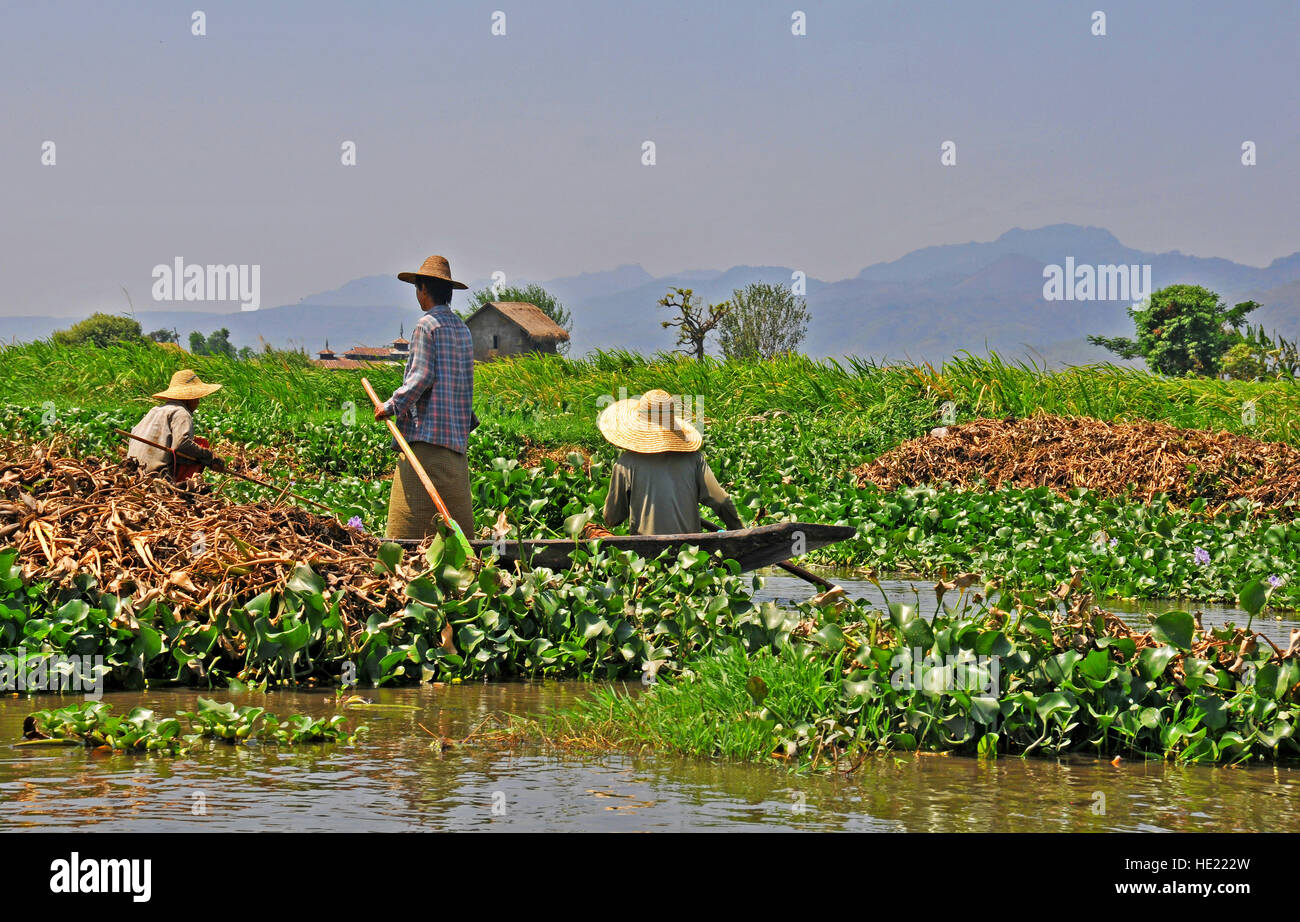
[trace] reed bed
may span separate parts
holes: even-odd
[[[1196,378],[1170,378],[1112,364],[1080,366],[1054,371],[1028,363],[1008,363],[995,354],[988,357],[962,356],[941,365],[882,365],[860,358],[814,360],[804,356],[783,357],[767,361],[723,362],[710,358],[701,361],[665,354],[647,357],[626,353],[598,353],[576,361],[541,356],[516,358],[478,367],[478,391],[504,406],[545,410],[588,408],[593,414],[600,400],[620,397],[620,387],[632,396],[654,387],[698,398],[700,411],[710,419],[736,419],[782,410],[810,418],[895,415],[924,404],[937,422],[943,405],[951,400],[957,420],[988,416],[1028,416],[1041,412],[1064,416],[1086,416],[1109,421],[1153,420],[1185,428],[1220,430],[1248,434],[1265,441],[1300,442],[1300,386],[1292,382],[1246,382]]]
[[[201,356],[148,343],[115,345],[104,348],[92,346],[59,346],[43,341],[0,348],[0,392],[6,402],[39,406],[48,401],[60,407],[71,405],[105,407],[137,403],[144,407],[151,405],[148,395],[166,386],[171,374],[182,368],[192,368],[204,379],[223,384],[223,389],[207,399],[204,406],[228,412],[250,412],[264,418],[283,418],[333,412],[362,393],[358,382],[362,372],[319,369],[300,354],[288,352],[263,353],[245,362],[221,356]],[[399,368],[378,366],[366,372],[376,384],[395,387],[402,375]]]
[[[578,434],[594,428],[595,413],[609,400],[659,387],[692,398],[693,408],[709,420],[735,420],[783,411],[809,419],[873,419],[924,414],[937,423],[948,400],[957,420],[1002,416],[1026,417],[1039,412],[1114,421],[1153,420],[1185,428],[1220,430],[1300,445],[1300,386],[1293,382],[1247,382],[1161,376],[1137,369],[1102,363],[1053,371],[1031,363],[964,355],[942,364],[881,364],[857,357],[817,360],[795,354],[766,361],[724,362],[710,357],[702,361],[667,352],[648,356],[624,351],[605,351],[574,360],[556,356],[523,356],[476,366],[476,401],[482,415],[572,417]],[[0,394],[10,403],[92,406],[148,405],[148,394],[161,387],[175,370],[185,366],[226,386],[209,401],[214,409],[278,419],[338,413],[360,395],[359,378],[367,374],[380,391],[398,385],[402,371],[396,366],[375,365],[365,371],[319,369],[298,353],[265,353],[245,362],[148,344],[70,347],[40,342],[0,347]]]

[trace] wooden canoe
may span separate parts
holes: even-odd
[[[743,572],[769,566],[852,537],[857,533],[854,527],[807,523],[778,523],[744,529],[703,533],[635,536],[617,535],[600,539],[603,547],[634,551],[642,557],[653,559],[666,550],[676,551],[689,545],[739,561]],[[532,566],[560,570],[569,567],[569,556],[577,543],[570,539],[540,539],[504,542],[503,561],[523,560]],[[492,552],[492,541],[476,540],[471,542],[477,555],[486,556]],[[419,540],[399,539],[397,543],[412,547],[419,544]]]

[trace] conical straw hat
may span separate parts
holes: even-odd
[[[617,447],[641,453],[690,452],[698,450],[702,443],[702,434],[682,416],[671,395],[661,389],[653,389],[639,398],[618,401],[605,408],[598,417],[597,426],[604,437]]]
[[[221,389],[222,385],[202,382],[194,371],[189,369],[183,369],[172,375],[169,387],[165,390],[152,395],[155,399],[166,400],[186,400],[203,398]]]
[[[468,286],[452,278],[448,260],[440,255],[432,255],[426,259],[419,270],[414,272],[400,272],[397,277],[404,282],[415,283],[419,277],[427,277],[449,282],[453,289],[466,290]]]

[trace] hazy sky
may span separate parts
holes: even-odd
[[[638,262],[654,272],[780,263],[832,281],[921,246],[991,239],[1010,228],[1069,222],[1105,226],[1131,247],[1225,257],[1259,266],[1300,249],[1299,5],[1295,1],[961,0],[554,2],[363,2],[17,3],[5,0],[0,20],[0,258],[5,289],[0,314],[44,314],[126,309],[125,286],[138,310],[153,307],[151,268],[170,262],[260,264],[263,307],[286,303],[364,275],[414,268],[430,252],[447,254],[457,275],[547,278]],[[940,144],[957,142],[957,166],[940,166]],[[1240,165],[1244,140],[1258,145],[1258,166]],[[807,36],[791,35],[792,11],[806,12]],[[190,34],[194,9],[206,13],[206,37]],[[339,162],[344,141],[356,142],[357,166]],[[656,142],[657,165],[641,165],[645,140]],[[44,141],[56,142],[56,166],[41,165]],[[506,14],[506,36],[490,34],[496,10]],[[1091,33],[1096,9],[1106,12],[1106,36]]]

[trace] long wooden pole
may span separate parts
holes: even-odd
[[[799,578],[818,586],[828,591],[837,587],[834,583],[804,568],[786,561],[779,561],[776,566]],[[702,519],[701,522],[703,527],[711,531],[723,531],[722,527],[715,523]]]
[[[114,431],[129,438],[151,446],[193,463],[203,463],[196,458],[178,450],[165,446],[133,433],[115,427]],[[273,489],[281,490],[281,487],[273,483],[239,472],[227,469],[224,473],[255,484]],[[329,506],[294,493],[287,494],[302,502],[318,507],[333,515],[333,511]]]
[[[432,481],[391,417],[385,417],[384,421],[404,456],[411,465],[434,504],[441,518],[463,548],[468,557],[475,556],[472,548],[460,525],[452,516]],[[362,377],[361,382],[374,407],[378,409],[383,405],[367,378]]]

